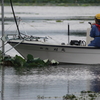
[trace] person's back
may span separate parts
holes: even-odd
[[[93,42],[92,40],[91,43],[87,46],[91,46],[100,47],[100,14],[97,14],[95,17],[95,22],[97,23],[92,24],[91,27],[92,28],[90,32],[90,36],[94,38]]]

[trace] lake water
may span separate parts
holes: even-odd
[[[26,70],[20,72],[17,70],[11,67],[5,67],[4,74],[4,100],[42,100],[38,97],[46,97],[43,99],[48,100],[62,100],[62,97],[68,93],[73,94],[79,95],[80,91],[86,90],[85,91],[91,90],[90,91],[100,92],[100,65],[63,65],[59,65],[57,66],[52,66],[44,68],[39,68],[41,69],[35,68],[30,70],[24,71]],[[1,76],[0,79],[1,81]]]
[[[62,100],[62,97],[67,94],[70,93],[76,94],[83,90],[87,91],[88,90],[98,92],[100,92],[100,65],[60,65],[56,66],[51,66],[42,69],[34,68],[30,70],[25,70],[20,72],[12,67],[5,67],[4,70],[4,95],[2,100],[39,100],[44,98],[38,98],[41,97],[46,97],[43,99],[48,100]],[[32,6],[28,7],[24,6],[22,7],[16,6],[14,8],[17,16],[21,17],[20,28],[21,32],[25,32],[25,34],[41,36],[46,36],[51,38],[50,42],[59,44],[63,42],[66,43],[68,42],[67,29],[68,22],[70,25],[70,29],[71,33],[79,33],[77,34],[71,34],[70,39],[80,40],[86,40],[86,36],[80,32],[85,33],[87,28],[91,27],[88,23],[89,21],[94,22],[93,20],[61,20],[61,22],[57,22],[57,18],[60,19],[65,17],[66,16],[93,16],[98,13],[100,12],[99,10],[100,8],[99,6],[87,7],[67,7],[45,6],[39,7],[41,6],[36,6],[32,7]],[[16,29],[15,25],[13,21],[6,21],[5,24],[5,34],[7,33],[11,33],[16,30]],[[11,7],[6,6],[5,9],[5,17],[12,17]],[[12,56],[13,56],[17,54],[20,55],[13,49],[10,51],[6,53]],[[11,48],[11,46],[7,44],[5,47],[5,51]],[[2,75],[2,69],[1,71],[2,66],[0,66],[0,75]],[[1,90],[1,76],[0,78],[0,92]],[[49,20],[46,19],[48,18]]]
[[[84,20],[84,17],[83,20],[66,20],[67,18],[65,17],[72,16],[69,18],[74,17],[72,18],[79,16],[78,18],[80,18],[85,16],[92,17],[98,13],[99,13],[100,6],[86,7],[77,7],[79,6],[73,7],[65,7],[49,6],[41,6],[43,7],[37,6],[15,6],[14,8],[16,15],[16,16],[21,18],[21,21],[19,25],[20,27],[21,32],[25,32],[29,34],[34,34],[32,33],[33,31],[36,35],[39,34],[43,35],[60,34],[67,34],[67,28],[68,22],[70,25],[70,31],[73,32],[78,32],[79,34],[79,30],[81,32],[86,32],[86,29],[90,27],[90,25],[88,23],[89,21],[94,22],[93,20]],[[16,30],[15,23],[10,21],[11,22],[7,21],[5,23],[5,33],[11,33],[12,29],[14,32],[15,28]],[[13,17],[11,9],[9,6],[6,6],[5,9],[5,19]],[[60,19],[61,21],[62,22],[57,22],[57,19]]]

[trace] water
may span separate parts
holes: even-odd
[[[5,67],[4,84],[4,100],[40,100],[38,99],[39,95],[40,97],[44,96],[46,98],[45,100],[62,100],[62,97],[68,93],[71,93],[76,94],[83,90],[88,91],[88,90],[98,92],[100,91],[100,84],[99,86],[100,81],[99,77],[100,71],[100,65],[94,65],[96,66],[88,65],[59,65],[61,66],[57,65],[59,66],[51,66],[43,69],[41,68],[42,69],[35,68],[37,69],[32,69],[27,71],[17,72],[14,68],[10,67]],[[55,98],[56,96],[56,99]]]
[[[99,78],[100,70],[100,65],[59,65],[57,66],[52,66],[45,68],[41,69],[35,68],[36,69],[27,70],[19,72],[17,70],[12,67],[5,67],[4,76],[4,99],[2,100],[39,100],[41,99],[37,97],[46,97],[43,99],[48,100],[62,100],[62,97],[68,93],[72,93],[74,94],[79,93],[84,90],[86,91],[89,90],[93,91],[98,92],[100,91],[100,76]],[[56,22],[55,17],[61,18],[67,16],[93,16],[98,13],[99,13],[100,6],[86,7],[58,7],[52,6],[54,7],[47,6],[43,7],[37,6],[32,7],[32,6],[28,7],[24,6],[22,7],[17,6],[13,8],[15,8],[16,16],[22,17],[22,19],[20,23],[20,28],[21,32],[25,32],[25,34],[40,36],[46,36],[52,38],[49,42],[60,44],[63,42],[66,43],[68,42],[67,29],[68,22],[70,25],[71,33],[73,32],[77,32],[78,34],[76,35],[74,34],[70,36],[70,41],[71,39],[80,40],[86,40],[86,36],[80,33],[81,32],[86,32],[86,29],[90,27],[90,26],[87,21],[95,22],[92,20],[60,20],[63,22]],[[6,30],[5,34],[8,33],[14,33],[11,31],[15,31],[16,29],[15,25],[13,21],[6,21],[5,24],[5,30]],[[12,17],[12,15],[10,7],[6,6],[5,9],[5,17]],[[13,49],[12,50],[6,53],[7,54],[13,56],[17,54],[19,55],[20,54]],[[11,46],[7,44],[5,47],[5,51],[12,47]],[[51,18],[51,20],[44,20],[40,18]],[[42,20],[31,19],[32,17],[37,18]],[[1,74],[1,67],[0,65],[0,76]],[[1,81],[0,82],[0,91],[1,89]],[[1,45],[1,40],[0,43]],[[1,80],[1,76],[0,79]]]
[[[60,20],[63,22],[56,22],[57,17],[58,19],[62,19],[68,16],[93,16],[100,12],[99,11],[100,7],[99,6],[87,7],[77,7],[79,6],[73,7],[61,7],[51,6],[53,7],[49,6],[41,6],[43,7],[37,6],[29,6],[31,7],[25,6],[15,6],[14,9],[17,17],[21,17],[22,21],[21,19],[20,28],[21,32],[25,32],[29,34],[34,34],[31,32],[37,33],[35,34],[39,34],[40,32],[44,34],[48,33],[50,36],[50,33],[61,34],[67,34],[67,27],[68,23],[70,24],[70,28],[71,32],[75,32],[76,30],[76,32],[80,31],[85,33],[87,28],[91,27],[90,26],[88,23],[88,21],[95,22],[92,20],[83,20],[85,19],[81,20]],[[16,23],[6,21],[5,23],[5,27],[6,33],[11,33],[12,29],[14,31],[16,28],[14,24]],[[9,6],[6,6],[5,9],[5,18],[9,17],[9,18],[13,17],[11,9]],[[46,19],[52,19],[50,20],[44,20]]]
[[[41,6],[43,7],[39,6],[15,6],[14,9],[17,14],[17,15],[21,15],[19,14],[27,16],[25,15],[27,14],[28,15],[32,14],[30,15],[54,15],[52,16],[57,15],[63,15],[61,16],[65,15],[69,16],[67,15],[75,15],[73,16],[80,15],[87,15],[91,16],[92,15],[93,16],[98,13],[99,13],[100,6],[91,6],[83,7],[77,6],[69,7],[71,6],[67,7],[65,7],[61,6],[63,7],[55,6]],[[8,13],[8,15],[11,14],[11,8],[8,6],[6,6],[5,9],[6,16]]]

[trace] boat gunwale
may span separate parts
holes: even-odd
[[[100,47],[87,46],[81,46],[69,45],[59,45],[55,44],[57,45],[53,44],[44,44],[32,43],[25,43],[27,42],[23,43],[23,42],[19,44],[20,46],[20,44],[31,45],[43,46],[56,47],[60,47],[64,48],[62,47],[67,48],[74,48],[87,49],[100,49]],[[11,41],[6,42],[10,44],[13,43],[18,43],[20,42]]]

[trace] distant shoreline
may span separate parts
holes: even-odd
[[[14,6],[67,6],[65,7],[70,6],[85,6],[83,7],[88,6],[100,6],[100,4],[98,3],[13,3]],[[5,3],[5,6],[10,6],[10,3]]]

